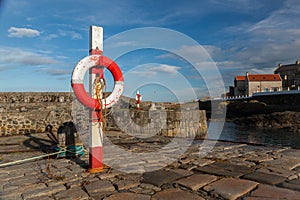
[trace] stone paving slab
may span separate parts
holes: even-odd
[[[81,187],[80,187],[76,186],[78,187],[73,187],[73,188],[56,193],[54,196],[56,200],[72,200],[76,199],[81,200],[85,200],[89,199],[89,198],[88,194],[81,189]]]
[[[172,169],[168,170],[168,171],[176,173],[183,177],[186,177],[191,175],[194,174],[192,171],[181,169]]]
[[[0,199],[3,200],[22,200],[21,193],[22,192],[20,192],[16,190],[16,191],[12,193],[11,191],[7,192],[0,192]]]
[[[131,188],[133,188],[139,185],[140,184],[139,180],[119,180],[113,184],[116,186],[117,190],[127,190]]]
[[[290,170],[280,168],[272,167],[263,167],[259,169],[256,171],[261,172],[273,175],[281,176],[287,178],[294,174],[295,174],[295,172]]]
[[[53,200],[52,196],[40,196],[36,197],[30,198],[30,200]]]
[[[163,190],[159,187],[154,186],[154,185],[142,183],[143,184],[141,184],[137,187],[135,187],[128,190],[131,192],[141,194],[152,195],[159,191]]]
[[[279,184],[278,185],[278,186],[289,189],[296,190],[300,191],[300,178],[292,180],[288,180]]]
[[[220,196],[227,199],[236,199],[246,194],[255,188],[258,184],[257,182],[233,178],[225,178],[210,184],[204,187],[204,190],[215,195]]]
[[[217,177],[212,175],[202,174],[195,174],[186,178],[181,179],[175,182],[178,184],[185,187],[190,189],[196,191],[202,187],[209,184],[210,183],[217,180]]]
[[[253,162],[257,164],[268,161],[270,161],[274,160],[273,156],[269,155],[249,155],[251,156],[246,156],[248,157],[244,160],[251,162]]]
[[[17,189],[14,187],[9,188],[11,189],[7,188],[6,190],[2,190],[2,193],[0,189],[0,200],[3,195],[3,199],[6,199],[11,196],[16,196],[21,198],[22,193],[25,192],[29,191],[33,189],[35,190],[44,189],[46,188],[46,185],[44,183],[40,183],[38,184],[30,185],[19,187]]]
[[[143,174],[143,178],[142,182],[152,184],[159,187],[163,185],[164,184],[168,183],[180,178],[185,177],[173,171],[162,170],[158,170],[158,171],[151,172],[147,172]]]
[[[65,190],[66,189],[64,185],[56,185],[58,186],[49,187],[38,189],[32,188],[32,190],[27,191],[23,193],[22,192],[22,196],[23,200],[32,199],[30,198],[44,196],[49,196],[61,191]]]
[[[194,169],[195,171],[202,172],[210,174],[219,175],[217,176],[235,177],[239,177],[243,175],[251,172],[255,170],[253,169],[248,167],[237,165],[236,165],[229,163],[217,162],[215,162],[211,164],[203,167],[199,167]]]
[[[246,174],[251,172],[255,170],[253,169],[248,167],[237,165],[227,162],[214,162],[214,163],[210,165],[210,166],[218,168],[221,168],[228,171],[234,172],[238,172],[242,174]]]
[[[142,194],[137,194],[126,192],[124,193],[119,193],[113,194],[110,196],[103,199],[105,200],[150,200],[151,198],[151,196]]]
[[[141,183],[140,187],[144,189],[149,189],[154,191],[157,192],[163,190],[159,187],[155,186],[151,184]]]
[[[112,183],[106,180],[99,180],[97,181],[96,181],[89,183],[86,185],[85,186],[86,191],[90,194],[90,195],[94,193],[111,192],[115,191],[115,187],[111,184]]]
[[[223,176],[238,177],[242,175],[243,175],[243,174],[236,172],[229,171],[221,169],[222,168],[217,168],[209,166],[205,166],[203,167],[199,167],[192,170],[194,170],[198,172],[207,173],[207,174],[211,174],[219,176]]]
[[[295,149],[288,149],[286,150],[281,152],[282,155],[286,157],[287,157],[294,159],[298,159],[299,161],[300,157],[300,151]]]
[[[261,198],[261,199],[265,198],[270,199],[282,199],[295,200],[299,200],[300,194],[300,192],[295,191],[282,188],[266,185],[259,185],[258,188],[251,193],[250,197]],[[246,199],[249,200],[250,198]]]
[[[26,186],[31,186],[29,185],[38,184],[36,183],[40,182],[38,178],[28,177],[24,177],[26,176],[18,178],[12,179],[8,180],[10,181],[4,181],[6,182],[3,186],[3,191],[14,190],[14,189]]]
[[[114,178],[116,176],[121,174],[122,172],[115,170],[111,171],[113,172],[107,173],[103,173],[97,174],[97,177],[102,180],[105,179]]]
[[[153,198],[196,199],[205,199],[209,200],[237,198],[241,199],[275,199],[271,196],[262,196],[263,190],[259,187],[265,183],[276,185],[270,189],[281,193],[282,197],[288,199],[289,195],[299,195],[299,177],[300,173],[299,156],[300,150],[296,149],[267,147],[223,142],[217,142],[214,148],[214,142],[208,142],[213,148],[205,155],[198,151],[201,143],[195,142],[185,153],[177,157],[176,153],[182,148],[178,144],[172,145],[164,150],[162,160],[155,156],[149,156],[141,158],[142,162],[134,163],[133,157],[124,158],[115,151],[110,152],[111,157],[106,158],[111,162],[125,164],[123,170],[128,169],[127,173],[118,170],[118,168],[106,169],[101,173],[91,174],[87,172],[89,159],[87,154],[82,158],[67,158],[38,160],[7,167],[0,168],[0,199],[23,199],[22,196],[28,199],[57,199],[86,199],[90,200],[103,198],[122,199],[130,198],[145,199]],[[133,152],[154,152],[166,145],[171,140],[158,137],[148,138],[144,142],[133,137],[129,138],[120,133],[117,137],[112,138],[126,150]],[[1,154],[2,162],[44,154],[43,152],[20,152],[22,153]],[[143,170],[151,170],[157,170],[144,173]],[[132,162],[127,164],[126,159]],[[26,140],[27,136],[22,138]],[[254,181],[248,179],[256,179]]]
[[[151,200],[203,200],[205,199],[201,197],[196,194],[188,192],[189,191],[184,191],[177,188],[175,189],[169,189],[159,192],[154,195],[153,195]]]
[[[297,167],[300,166],[300,158],[294,159],[296,158],[285,157],[281,157],[275,160],[269,161],[267,161],[260,164],[263,166],[267,166],[267,167],[271,166],[273,167],[285,169],[290,170],[292,170]]]
[[[155,194],[155,191],[149,189],[145,189],[140,187],[135,187],[130,189],[129,190],[129,191],[135,193],[140,194],[151,195]]]
[[[276,185],[277,184],[285,181],[287,179],[281,176],[274,175],[261,172],[256,171],[254,172],[246,175],[242,177],[242,178],[251,180],[272,185]]]
[[[248,159],[244,156],[240,156],[240,157],[233,158],[228,161],[231,163],[239,166],[250,167],[248,168],[254,167],[258,164],[254,163],[256,162],[252,162],[245,159]]]

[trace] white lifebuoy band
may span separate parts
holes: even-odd
[[[75,94],[79,101],[84,105],[92,109],[96,109],[97,110],[101,109],[102,104],[102,109],[109,108],[117,102],[121,95],[123,91],[124,87],[124,81],[122,73],[118,65],[112,60],[102,55],[91,55],[87,56],[78,62],[73,71],[72,76],[71,84]],[[111,94],[106,98],[101,100],[101,105],[98,100],[93,98],[85,91],[84,84],[84,77],[86,72],[93,67],[97,66],[105,67],[112,73],[114,80],[114,88]]]

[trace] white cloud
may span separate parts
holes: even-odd
[[[61,36],[66,37],[70,37],[70,38],[75,40],[79,39],[83,39],[82,38],[81,34],[78,33],[74,31],[62,30],[58,30],[58,34]]]
[[[163,73],[173,75],[175,75],[179,73],[180,67],[176,66],[169,65],[165,64],[147,64],[147,67],[145,68],[136,68],[139,70],[134,70],[129,72],[136,75],[148,77],[157,75],[159,73]]]
[[[113,46],[114,48],[121,47],[136,46],[138,46],[138,43],[135,41],[119,41],[121,42],[117,42],[113,44]]]
[[[300,24],[299,19],[300,14],[299,12],[300,6],[299,1],[291,0],[286,0],[283,7],[281,9],[274,11],[271,15],[250,27],[249,27],[248,31],[251,32],[261,32],[261,34],[264,30],[268,30],[268,32],[271,30],[280,30],[284,32],[285,30],[290,29],[294,29],[292,28],[298,29]]]
[[[43,38],[46,40],[51,40],[55,38],[58,38],[60,36],[56,34],[50,34],[48,35],[47,35]]]
[[[48,65],[58,64],[60,62],[48,56],[44,55],[40,53],[36,53],[28,50],[18,48],[4,47],[0,47],[0,63],[8,65],[27,65],[31,66]]]
[[[157,97],[158,98],[166,100],[174,97],[181,102],[186,100],[197,99],[195,92],[187,93],[181,93],[184,91],[195,91],[189,89],[194,87],[191,85],[190,80],[178,71],[182,68],[175,66],[156,63],[150,63],[135,67],[129,71],[124,74],[125,86],[124,90],[124,94],[131,96],[138,88],[144,95],[145,99],[158,101]],[[158,92],[156,94],[152,93],[156,91]],[[148,91],[145,93],[143,92]]]
[[[71,30],[64,30],[60,29],[55,33],[44,34],[44,35],[43,39],[46,40],[50,40],[55,39],[61,37],[67,37],[73,40],[77,40],[82,39],[82,35],[79,33],[75,31]]]
[[[29,21],[33,21],[35,19],[32,17],[26,17],[26,20]]]
[[[180,73],[177,71],[181,68],[180,67],[163,64],[160,64],[160,65],[156,67],[152,67],[151,70],[158,72],[166,73],[176,75],[174,74]]]
[[[244,33],[247,38],[245,41],[239,41],[241,45],[245,45],[243,50],[235,54],[236,57],[247,62],[251,63],[255,65],[261,65],[260,68],[270,67],[274,67],[280,62],[287,63],[299,59],[300,39],[300,12],[299,14],[300,5],[298,1],[292,0],[288,0],[284,2],[284,6],[277,10],[273,12],[266,18],[249,27]]]
[[[10,27],[8,30],[8,37],[15,37],[19,38],[28,37],[36,37],[40,35],[40,31],[33,29],[28,28],[24,28]]]
[[[251,69],[250,73],[263,74],[271,74],[269,73],[273,74],[274,72],[274,67],[270,68],[255,68]]]
[[[193,46],[184,45],[183,47],[182,45],[179,49],[175,49],[171,52],[173,53],[165,53],[155,57],[158,58],[162,58],[160,59],[168,58],[172,58],[180,60],[182,60],[184,59],[178,56],[179,55],[190,58],[192,62],[193,61],[198,62],[202,60],[206,62],[207,62],[207,59],[211,57],[211,58],[215,57],[216,58],[221,56],[222,52],[222,51],[219,47],[211,45],[199,45]]]
[[[146,77],[154,76],[158,73],[154,71],[130,71],[130,75],[131,74],[139,76]]]
[[[259,10],[263,5],[263,2],[259,0],[238,0],[240,1],[232,0],[210,0],[210,3],[214,4],[220,8],[221,8],[224,10],[231,10],[237,12],[243,13],[247,13]]]
[[[45,71],[47,74],[54,76],[69,75],[72,73],[70,72],[72,71],[63,69],[49,68],[42,68],[41,70]]]
[[[76,19],[82,23],[90,22],[88,23],[106,25],[110,26],[115,25],[119,25],[123,26],[130,25],[157,26],[176,24],[183,22],[187,18],[197,17],[199,18],[203,16],[210,10],[216,8],[213,6],[211,6],[209,2],[203,1],[194,1],[191,3],[187,3],[184,1],[177,1],[170,3],[163,3],[159,1],[147,1],[147,3],[139,1],[129,1],[131,0],[125,1],[112,0],[108,1],[102,1],[101,6],[96,7],[101,4],[94,4],[97,12],[90,12],[90,15],[86,15],[82,17]],[[76,11],[69,11],[78,13],[78,8]],[[103,12],[105,12],[105,17],[103,16]],[[148,4],[145,8],[144,4]],[[64,13],[60,15],[66,15]],[[109,10],[109,12],[105,11]]]
[[[206,50],[205,46],[198,45],[196,46],[183,46],[179,49],[174,51],[174,53],[180,55],[184,55],[182,56],[188,55],[189,58],[193,58],[198,61],[202,59],[207,59],[208,55],[209,54],[207,50],[209,50],[211,53],[215,51],[217,48],[212,46],[206,46],[208,47]]]

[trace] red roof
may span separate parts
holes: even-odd
[[[281,81],[280,75],[278,74],[249,74],[248,76],[248,80],[251,81]]]
[[[247,77],[243,76],[237,76],[236,75],[235,80],[240,81],[245,81],[245,78]]]

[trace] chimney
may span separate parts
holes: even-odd
[[[282,63],[280,63],[279,62],[278,67],[282,67]]]
[[[299,65],[300,63],[300,61],[298,60],[296,60],[296,65]]]
[[[249,74],[249,72],[246,72],[246,78]]]

